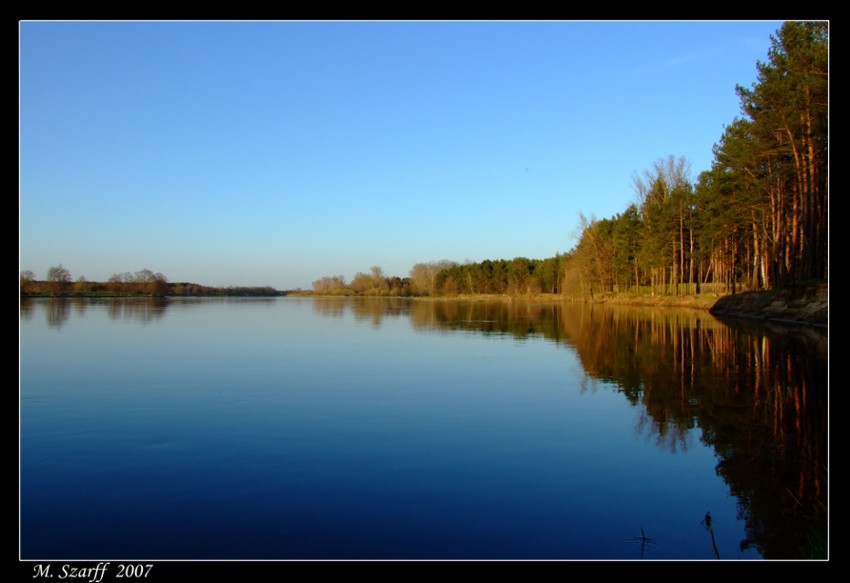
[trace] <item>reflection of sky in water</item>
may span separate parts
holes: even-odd
[[[345,310],[331,318],[317,313],[310,300],[289,298],[270,302],[208,300],[171,304],[157,319],[114,318],[102,304],[72,313],[61,327],[50,326],[38,307],[21,324],[21,391],[22,551],[24,557],[93,558],[113,556],[148,558],[638,558],[640,528],[660,546],[645,549],[647,558],[712,558],[710,538],[699,520],[710,510],[721,558],[758,558],[754,550],[743,554],[737,545],[745,536],[728,488],[715,473],[716,458],[694,430],[672,451],[641,426],[642,411],[605,383],[586,383],[574,349],[534,336],[518,342],[509,335],[417,332],[404,314],[381,318],[378,323]]]

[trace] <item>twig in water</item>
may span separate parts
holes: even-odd
[[[630,541],[636,543],[640,543],[641,547],[641,554],[640,558],[643,559],[645,547],[648,545],[660,548],[662,547],[657,542],[650,538],[646,536],[645,532],[643,527],[641,527],[641,536],[630,539]]]

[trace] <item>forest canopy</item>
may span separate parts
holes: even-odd
[[[768,289],[828,277],[828,22],[786,22],[772,39],[767,62],[757,62],[757,80],[751,88],[736,87],[742,114],[728,125],[713,150],[713,165],[692,183],[685,158],[663,158],[634,181],[639,203],[609,219],[583,221],[581,238],[573,253],[583,287],[588,290],[617,291],[648,284],[661,293],[699,292],[700,284],[718,283],[727,288]]]

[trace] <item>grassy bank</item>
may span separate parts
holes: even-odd
[[[711,293],[676,295],[653,295],[628,293],[621,293],[596,295],[591,299],[584,300],[596,303],[604,303],[618,305],[646,306],[659,307],[673,307],[709,310],[722,296],[721,294]]]
[[[690,308],[709,310],[722,295],[713,293],[695,294],[672,296],[626,293],[596,294],[592,298],[579,296],[575,297],[559,294],[539,294],[461,294],[442,296],[415,296],[406,298],[421,301],[481,301],[534,302],[538,303],[545,302],[557,303],[566,302],[589,303],[602,303],[622,305]],[[390,298],[398,296],[341,295],[306,293],[289,293],[293,297],[383,297]]]

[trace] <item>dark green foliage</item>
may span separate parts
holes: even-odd
[[[824,22],[786,22],[774,38],[767,63],[757,63],[758,79],[751,89],[737,87],[743,116],[729,124],[713,149],[714,161],[710,170],[702,173],[695,186],[690,180],[687,163],[683,158],[661,160],[634,181],[640,204],[609,220],[583,219],[581,238],[575,250],[575,275],[583,292],[636,289],[648,280],[655,293],[679,294],[697,291],[707,283],[734,293],[740,289],[767,289],[827,277],[828,257],[828,25]]]

